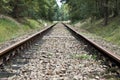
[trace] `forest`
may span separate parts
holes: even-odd
[[[119,23],[120,19],[120,0],[73,0],[60,0],[62,4],[62,5],[60,8],[59,6],[56,1],[57,0],[0,0],[0,15],[8,16],[23,24],[24,23],[30,25],[30,29],[31,27],[30,22],[28,22],[32,20],[23,20],[26,19],[32,19],[37,21],[38,23],[38,20],[45,21],[43,20],[51,22],[54,21],[71,21],[72,24],[83,21],[83,23],[85,22],[87,23],[81,26],[88,31],[103,37],[104,38],[106,38],[106,40],[116,42],[120,44],[119,40],[120,38],[119,34],[120,30]],[[3,26],[2,21],[4,22],[1,18],[1,22],[1,26]],[[33,23],[35,22],[31,22],[35,25],[32,25],[32,26],[36,25]],[[42,21],[41,24],[44,24]],[[89,19],[89,23],[87,22]],[[8,22],[8,21],[6,22],[7,24]],[[7,27],[7,25],[5,26]],[[7,28],[5,29],[7,30]],[[2,32],[1,34],[3,34]],[[4,36],[3,37],[4,39]]]
[[[54,0],[49,0],[51,1],[45,0],[0,0],[0,14],[2,14],[10,16],[17,19],[26,17],[30,18],[39,19],[39,18],[52,21],[53,19],[53,17],[55,13],[54,9],[56,4],[56,1]]]
[[[55,17],[54,16],[56,15],[56,11],[55,11],[58,7],[58,5],[57,5],[55,0],[0,0],[0,43],[4,42],[8,40],[16,38],[22,36],[40,29],[44,28],[44,26],[49,25],[51,24]]]
[[[113,42],[112,43],[120,45],[120,0],[73,0],[75,1],[71,0],[61,0],[62,4],[63,2],[63,6],[65,5],[67,6],[66,10],[68,15],[68,19],[71,20],[72,24],[72,25],[77,26],[78,26],[79,29],[83,29],[95,35],[96,35],[109,42]]]
[[[61,0],[64,4],[60,10],[55,0],[49,0],[51,1],[45,0],[0,0],[0,14],[8,15],[13,17],[14,18],[18,18],[27,17],[36,19],[40,19],[39,18],[52,21],[53,20],[67,20],[69,19],[73,21],[73,22],[79,20],[90,18],[92,23],[92,20],[97,19],[104,18],[103,24],[106,25],[108,24],[109,18],[113,18],[117,16],[119,16],[120,8],[120,1],[118,0],[73,0]]]
[[[109,21],[109,18],[113,18],[119,16],[120,10],[120,0],[73,0],[75,1],[71,0],[61,0],[61,1],[66,3],[68,5],[69,9],[69,15],[70,13],[69,19],[73,21],[81,20],[89,18],[91,18],[91,23],[94,19],[98,19],[102,18],[104,19],[103,24],[103,25],[107,25]]]

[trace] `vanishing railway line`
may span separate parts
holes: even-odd
[[[81,35],[77,32],[71,28],[64,24],[60,24],[53,25],[48,28],[45,29],[19,42],[12,45],[11,46],[0,51],[0,63],[1,67],[0,72],[0,79],[4,79],[6,78],[9,80],[22,80],[20,79],[27,80],[91,80],[106,80],[110,79],[119,80],[120,78],[120,68],[119,70],[120,64],[120,57],[115,55],[115,54],[109,52]]]

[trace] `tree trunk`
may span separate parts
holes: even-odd
[[[119,16],[118,15],[118,0],[115,0],[115,8],[113,10],[113,14],[114,12],[113,17]]]
[[[100,17],[104,17],[104,6],[103,8],[104,4],[103,5],[104,1],[105,0],[99,0],[98,5],[99,3],[99,11]]]
[[[13,9],[12,15],[14,18],[18,18],[19,17],[18,12],[18,6],[16,5]]]
[[[108,23],[108,1],[110,0],[105,0],[104,3],[104,25],[107,25]]]
[[[19,14],[19,10],[18,3],[19,5],[19,0],[15,0],[17,1],[13,3],[14,2],[11,2],[11,6],[13,6],[13,10],[11,14],[14,18],[18,18]]]

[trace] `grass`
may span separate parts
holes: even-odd
[[[90,59],[96,59],[96,58],[95,54],[93,57],[93,55],[89,55],[85,53],[83,54],[75,54],[71,55],[72,58],[77,59],[81,59],[85,60]]]
[[[83,22],[85,23],[81,25],[81,28],[86,30],[90,32],[91,33],[95,34],[102,37],[103,38],[107,41],[109,41],[116,44],[120,45],[120,21],[119,17],[117,18],[117,17],[111,20],[109,20],[109,24],[106,26],[104,26],[102,25],[103,19],[97,20],[92,23],[91,24],[89,20],[86,20],[86,22]]]
[[[24,34],[28,33],[28,32],[36,29],[41,28],[42,25],[43,27],[43,23],[40,24],[38,21],[31,19],[26,19],[28,23],[29,24],[21,24],[16,21],[10,19],[4,18],[0,18],[0,43],[4,42],[13,38],[15,38]]]

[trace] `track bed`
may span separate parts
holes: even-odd
[[[4,65],[3,69],[1,69],[0,74],[1,79],[7,78],[9,80],[107,80],[112,79],[110,80],[115,80],[119,79],[115,73],[110,71],[108,67],[106,65],[102,64],[104,62],[101,60],[96,60],[97,56],[95,55],[91,55],[88,50],[86,50],[87,45],[82,42],[84,41],[80,40],[78,41],[67,29],[64,25],[60,24],[57,24],[46,34],[37,42],[33,45],[31,49],[25,51],[11,60],[5,64]]]

